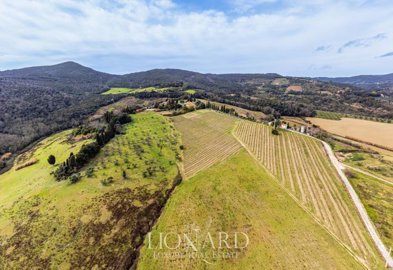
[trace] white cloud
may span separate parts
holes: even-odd
[[[243,13],[234,17],[223,11],[184,11],[171,0],[117,0],[116,2],[107,0],[70,0],[54,1],[0,0],[0,69],[4,69],[30,65],[48,64],[68,60],[75,60],[99,69],[114,72],[128,72],[159,67],[172,67],[189,69],[206,72],[277,72],[282,74],[320,76],[325,75],[345,75],[361,73],[382,73],[393,72],[389,58],[374,57],[392,51],[393,1],[383,1],[367,3],[319,0],[314,2],[299,0],[286,0],[285,7],[272,12],[264,12]],[[341,55],[336,53],[339,48],[350,41],[358,41],[384,32],[386,38],[373,42],[369,41],[368,46],[348,46]],[[256,1],[240,0],[233,0],[247,4]],[[325,48],[322,53],[315,48]]]
[[[236,11],[241,12],[246,12],[264,4],[270,4],[278,2],[278,0],[231,0],[231,4],[235,9]]]

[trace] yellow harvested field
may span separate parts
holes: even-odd
[[[188,178],[220,161],[237,152],[242,147],[230,133],[233,128],[236,121],[236,118],[220,113],[208,110],[202,110],[174,117],[175,127],[181,132],[183,144],[185,146],[184,155],[184,176]]]
[[[317,118],[306,118],[314,124],[319,126],[323,129],[331,133],[341,136],[346,137],[350,137],[374,144],[381,145],[386,147],[393,148],[393,124],[385,123],[381,123],[373,121],[363,120],[359,119],[343,118],[340,121]]]
[[[298,202],[302,206],[310,212],[320,224],[326,228],[335,238],[353,252],[358,259],[372,268],[378,264],[379,254],[370,239],[348,194],[335,169],[330,162],[321,143],[313,138],[287,131],[281,131],[279,136],[271,135],[272,127],[247,121],[241,121],[235,129],[234,134],[242,143],[245,148],[269,171],[276,177],[281,184]]]

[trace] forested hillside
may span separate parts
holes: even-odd
[[[355,87],[303,78],[286,77],[276,74],[205,74],[188,71],[172,69],[159,69],[122,75],[114,75],[96,71],[73,62],[66,62],[61,64],[51,66],[33,67],[0,72],[0,156],[8,152],[15,152],[25,147],[32,142],[44,136],[63,129],[75,126],[98,108],[122,98],[126,94],[114,95],[99,95],[112,87],[125,87],[138,88],[154,86],[159,88],[166,87],[171,91],[153,92],[148,93],[140,92],[133,95],[139,98],[165,98],[176,97],[187,94],[185,90],[195,91],[195,97],[208,99],[226,103],[257,111],[261,111],[267,115],[313,116],[316,110],[322,110],[365,115],[374,115],[381,118],[393,118],[393,106],[391,102],[391,98],[388,94],[382,95],[377,91],[368,91]]]

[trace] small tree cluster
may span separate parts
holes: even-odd
[[[208,101],[206,105],[204,106],[207,108],[218,111],[232,115],[237,116],[238,116],[238,113],[232,108],[228,108],[227,106],[223,105],[217,105]]]
[[[79,152],[75,155],[71,153],[67,160],[58,167],[54,173],[55,176],[58,181],[62,180],[75,173],[92,159],[100,151],[101,147],[111,140],[115,135],[117,130],[117,126],[123,124],[127,123],[132,121],[132,119],[128,114],[124,113],[116,116],[111,112],[107,111],[104,115],[104,118],[107,123],[106,127],[102,131],[97,131],[96,136],[96,141],[82,146]],[[53,158],[49,156],[48,161],[53,162]]]
[[[56,178],[58,181],[63,179],[72,174],[75,173],[82,167],[92,158],[99,152],[100,148],[100,147],[97,142],[93,142],[82,146],[78,154],[76,155],[75,156],[72,152],[65,162],[62,163],[54,173]]]

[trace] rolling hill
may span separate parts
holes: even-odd
[[[52,172],[67,159],[71,152],[77,153],[81,147],[92,140],[73,136],[71,130],[64,131],[48,137],[29,151],[18,157],[13,168],[0,176],[1,191],[0,196],[0,269],[128,269],[135,259],[139,245],[159,214],[173,188],[181,180],[176,163],[178,152],[178,134],[169,121],[162,116],[152,113],[141,113],[133,117],[134,121],[124,127],[124,132],[118,135],[102,148],[98,155],[79,171],[82,177],[78,183],[73,184],[68,181],[56,181]],[[55,165],[48,164],[47,159],[50,154],[55,155],[57,161]]]
[[[276,74],[207,74],[175,69],[159,69],[122,75],[114,75],[96,71],[73,62],[66,62],[57,65],[25,68],[0,72],[0,156],[8,152],[15,153],[37,140],[58,131],[77,126],[89,115],[100,107],[118,100],[126,95],[126,93],[115,95],[100,95],[112,87],[123,88],[133,88],[166,87],[171,91],[151,92],[136,91],[133,95],[140,99],[154,98],[177,97],[188,93],[183,90],[192,90],[197,97],[225,103],[256,111],[260,111],[267,115],[308,116],[313,116],[316,110],[331,110],[346,113],[377,116],[383,118],[393,118],[393,108],[388,96],[383,97],[365,92],[355,87],[305,78],[287,77]],[[0,163],[0,170],[6,165]]]

